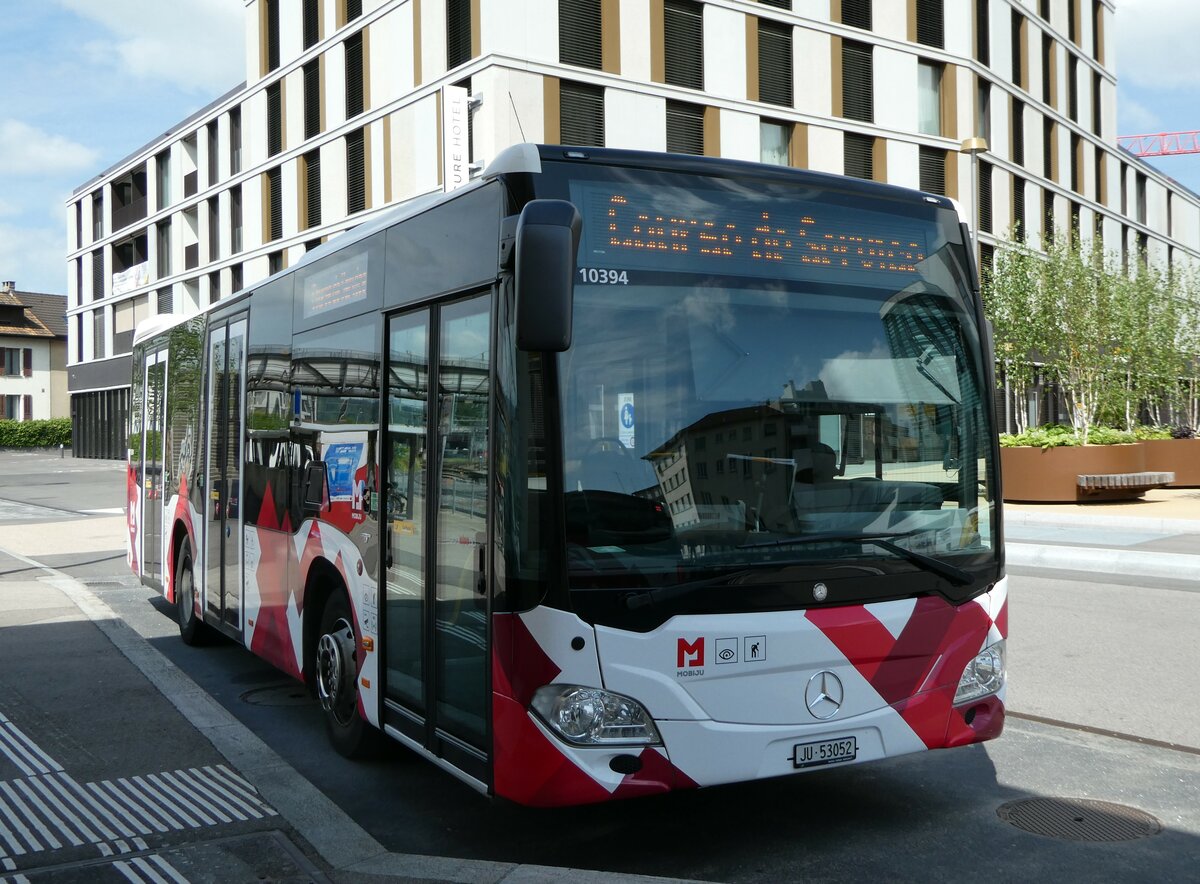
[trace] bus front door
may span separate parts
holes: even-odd
[[[387,725],[480,782],[487,782],[488,669],[487,664],[488,593],[484,574],[488,517],[490,346],[490,297],[481,296],[389,318],[385,464],[386,610],[385,621]]]
[[[246,319],[211,325],[209,334],[208,415],[204,532],[205,570],[204,595],[206,609],[212,618],[237,630],[241,630],[242,558],[242,458],[244,427]]]
[[[164,449],[166,421],[168,352],[165,348],[156,352],[147,354],[143,387],[144,402],[140,404],[145,422],[141,440],[143,537],[142,542],[143,559],[140,573],[161,583],[165,580],[162,549],[164,504],[171,491],[166,486],[167,472],[165,462],[167,453]]]

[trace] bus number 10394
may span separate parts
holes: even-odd
[[[614,270],[595,268],[578,268],[580,282],[587,283],[615,285],[629,285],[628,272],[623,270]]]

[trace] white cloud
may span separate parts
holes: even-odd
[[[91,61],[113,67],[137,78],[163,80],[188,93],[214,98],[245,80],[244,28],[245,5],[242,0],[67,0],[57,0],[61,5],[96,24],[107,33],[83,47]]]
[[[1158,114],[1135,98],[1126,93],[1122,95],[1118,107],[1118,128],[1120,132],[1125,134],[1146,133],[1154,133],[1164,128],[1164,123]]]
[[[1200,67],[1190,63],[1195,54],[1197,37],[1200,33],[1200,4],[1193,0],[1120,0],[1116,8],[1115,24],[1117,55],[1116,71],[1119,78],[1150,89],[1182,89],[1200,87]]]
[[[58,135],[50,134],[18,120],[0,120],[0,166],[7,174],[52,175],[77,172],[92,167],[97,161],[97,151]]]

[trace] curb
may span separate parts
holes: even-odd
[[[1024,510],[1013,510],[1006,507],[1003,514],[1004,524],[1028,526],[1047,525],[1053,526],[1106,528],[1168,534],[1200,534],[1200,519],[1171,519],[1151,517],[1131,517],[1050,512],[1043,513]]]
[[[0,548],[2,553],[50,575],[47,582],[65,595],[194,727],[242,774],[334,871],[348,874],[477,884],[548,884],[565,881],[574,884],[614,884],[618,882],[675,883],[677,879],[545,866],[391,853],[244,725],[113,612],[106,603],[73,577],[18,553]]]
[[[1109,574],[1200,582],[1200,555],[1147,552],[1097,547],[1054,546],[1008,542],[1006,546],[1006,565]],[[1130,528],[1126,520],[1123,527]]]

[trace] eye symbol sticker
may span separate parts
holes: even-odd
[[[725,661],[729,661],[736,657],[736,651],[729,648],[727,648],[719,652],[719,658]]]
[[[725,664],[738,662],[739,650],[739,639],[735,637],[729,638],[718,638],[716,641],[716,662],[719,664]]]

